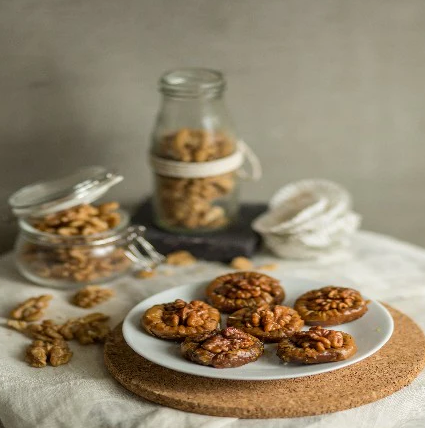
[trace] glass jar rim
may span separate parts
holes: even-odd
[[[180,68],[165,72],[161,77],[159,83],[159,87],[161,92],[166,95],[175,98],[212,98],[220,96],[224,90],[226,85],[225,79],[223,73],[217,70],[205,68]]]
[[[120,223],[115,227],[99,233],[88,235],[75,235],[67,236],[41,231],[32,226],[28,221],[28,218],[20,218],[18,222],[20,230],[21,231],[34,240],[53,245],[71,245],[75,246],[100,245],[111,243],[123,238],[124,232],[126,232],[130,221],[130,215],[125,211],[121,209],[116,211],[121,215]],[[88,240],[85,242],[81,242],[82,238]],[[51,240],[59,240],[59,242],[54,242]]]

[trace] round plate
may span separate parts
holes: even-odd
[[[196,364],[184,359],[181,354],[179,343],[156,338],[150,335],[140,327],[140,318],[147,309],[156,304],[171,302],[178,298],[188,301],[195,300],[205,300],[205,288],[209,282],[202,282],[173,288],[157,294],[141,302],[132,309],[125,318],[123,325],[123,335],[126,342],[136,353],[157,364],[177,371],[205,377],[238,380],[264,380],[294,378],[322,373],[338,369],[355,363],[371,355],[380,349],[389,339],[393,331],[393,321],[391,315],[380,303],[372,300],[368,306],[369,310],[362,318],[352,322],[330,328],[343,331],[352,335],[357,343],[358,351],[352,358],[340,362],[308,365],[284,364],[276,355],[277,344],[265,344],[265,354],[257,361],[237,368],[219,369]],[[330,284],[312,280],[292,277],[281,277],[280,280],[286,292],[284,304],[292,307],[297,297],[310,290],[320,288]],[[222,326],[225,326],[225,316],[222,316]]]

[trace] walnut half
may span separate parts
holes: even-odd
[[[46,366],[48,362],[55,367],[68,363],[73,354],[68,345],[64,340],[56,339],[52,342],[45,342],[41,340],[34,340],[31,345],[27,348],[26,353],[25,360],[33,367],[41,368]]]
[[[20,304],[14,309],[10,312],[10,317],[16,320],[20,320],[29,322],[38,320],[42,318],[44,314],[44,310],[48,307],[50,300],[54,297],[51,295],[40,295],[42,296],[34,297],[30,298]]]

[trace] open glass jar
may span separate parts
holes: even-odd
[[[97,206],[89,204],[102,196],[114,185],[124,178],[101,167],[89,167],[63,179],[39,183],[24,187],[11,196],[9,202],[15,215],[19,218],[19,234],[15,248],[16,264],[22,275],[36,284],[53,287],[64,288],[111,281],[127,273],[133,269],[151,269],[163,261],[163,257],[143,238],[144,226],[129,226],[129,214],[118,207],[118,203],[108,203]]]
[[[164,74],[160,80],[160,90],[163,95],[163,100],[152,136],[151,161],[154,173],[155,185],[153,200],[155,223],[161,228],[175,232],[206,232],[224,228],[236,220],[239,209],[239,182],[237,172],[243,161],[232,122],[223,101],[225,82],[223,75],[218,71],[206,69],[190,68],[175,70]]]

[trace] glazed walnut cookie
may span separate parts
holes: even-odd
[[[209,300],[213,306],[226,313],[231,313],[239,309],[246,307],[258,307],[267,304],[278,304],[283,301],[285,294],[283,289],[278,280],[264,274],[253,272],[237,272],[221,276],[213,280],[208,286],[206,292]]]
[[[359,292],[350,288],[329,286],[316,290],[310,291],[300,296],[295,303],[294,308],[308,325],[332,326],[352,321],[357,319],[364,315],[368,310],[367,305],[370,301],[365,301]]]
[[[238,328],[260,339],[264,342],[277,342],[299,330],[304,326],[304,322],[299,315],[294,309],[284,306],[277,305],[273,306],[265,305],[257,308],[243,308],[230,315],[227,320],[227,325]]]
[[[188,303],[178,298],[175,302],[163,304],[155,305],[146,311],[141,318],[141,324],[144,329],[152,335],[163,339],[176,340],[182,340],[189,336],[212,331],[218,328],[220,320],[220,315],[219,311],[206,303],[202,301],[195,300]]]
[[[300,331],[280,341],[278,345],[277,355],[285,362],[293,362],[305,364],[312,364],[341,361],[349,358],[355,354],[357,350],[355,342],[352,336],[344,332],[324,329],[320,326],[311,327],[309,331]]]
[[[185,358],[198,364],[209,366],[216,368],[231,368],[238,367],[257,360],[264,353],[264,345],[259,339],[234,327],[228,327],[225,329],[198,335],[186,339],[181,345],[181,349],[182,353]]]

